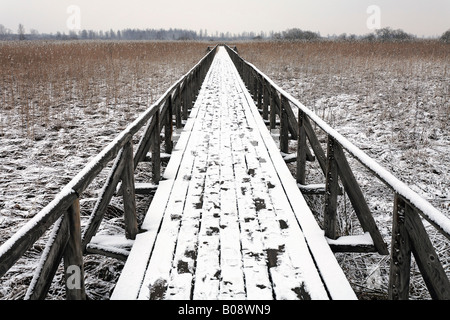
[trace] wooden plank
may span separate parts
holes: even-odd
[[[336,239],[331,239],[327,238],[327,242],[328,242],[333,252],[353,252],[362,253],[377,252],[371,237],[369,233],[366,233],[362,235],[341,236]]]
[[[258,203],[259,210],[258,215],[260,215],[264,226],[270,233],[266,239],[269,250],[268,260],[274,280],[274,288],[277,298],[308,298],[308,294],[304,291],[304,287],[314,287],[312,294],[313,298],[327,299],[328,297],[314,264],[303,236],[285,194],[266,147],[266,142],[258,129],[264,131],[273,145],[274,143],[257,112],[254,104],[250,107],[246,104],[244,108],[248,124],[254,134],[247,132],[246,136],[252,137],[246,149],[246,155],[257,154],[251,158],[246,157],[249,168],[254,176],[250,182],[255,184],[252,190],[261,199]],[[260,120],[259,124],[255,122],[256,117]],[[287,268],[288,270],[279,269],[281,267]]]
[[[113,300],[133,300],[137,299],[151,254],[154,243],[160,227],[163,214],[173,187],[173,181],[169,180],[165,180],[160,182],[158,189],[152,202],[141,228],[142,232],[137,235],[132,248],[119,278],[110,299]]]
[[[108,257],[114,258],[118,260],[126,261],[128,257],[129,253],[129,251],[123,249],[107,246],[105,246],[89,243],[86,248],[86,252],[90,254],[97,254],[102,255]]]
[[[161,299],[165,297],[168,285],[177,239],[181,221],[181,215],[184,206],[189,185],[189,181],[194,163],[194,156],[192,153],[195,143],[191,143],[193,138],[191,135],[190,141],[184,153],[173,187],[164,215],[161,228],[156,239],[152,255],[159,257],[156,259],[150,259],[142,285],[139,294],[138,299]],[[195,133],[195,125],[193,131]]]
[[[169,299],[184,300],[192,299],[192,290],[195,272],[196,260],[198,254],[200,221],[203,211],[203,195],[205,184],[206,171],[209,148],[209,129],[212,124],[211,120],[205,122],[205,112],[201,110],[202,117],[198,119],[190,140],[190,144],[196,144],[191,152],[195,157],[192,171],[189,182],[185,205],[182,211],[182,219],[173,260],[167,285],[168,289],[165,298]],[[202,100],[201,95],[198,99]],[[202,104],[199,108],[203,108]]]
[[[191,121],[186,124],[185,129],[189,130],[189,139],[182,135],[179,141],[183,141],[186,146],[183,152],[177,153],[178,145],[175,149],[164,175],[168,178],[174,179],[174,184],[164,215],[161,227],[156,239],[152,255],[159,257],[156,259],[150,259],[138,297],[140,299],[161,299],[167,297],[168,283],[169,285],[173,264],[173,258],[175,253],[177,240],[181,223],[183,209],[185,205],[195,159],[197,145],[201,138],[201,121],[196,121],[190,116]],[[198,98],[190,115],[194,113],[196,118],[203,119],[205,116],[205,110],[199,107],[202,103],[202,99]],[[178,163],[179,169],[177,169],[177,163],[171,161],[178,159],[181,161]]]
[[[181,162],[190,139],[192,130],[198,116],[198,108],[194,107],[191,112],[178,141],[172,152],[171,158],[164,172],[163,180],[159,182],[158,188],[152,201],[141,227],[141,233],[137,235],[129,256],[111,296],[110,300],[133,300],[137,299],[145,276],[145,272],[159,231],[165,210],[174,186],[174,183],[179,171]]]
[[[297,221],[301,227],[297,232],[302,232],[322,278],[329,294],[332,299],[343,299],[345,300],[356,299],[354,292],[345,276],[327,242],[322,231],[317,224],[314,217],[311,212],[304,199],[299,192],[295,180],[284,163],[282,158],[269,132],[265,130],[265,125],[258,113],[255,106],[250,102],[251,100],[246,93],[246,99],[249,103],[250,110],[253,114],[253,118],[260,133],[264,141],[274,167],[277,168],[277,174],[281,182],[281,184],[293,210]]]
[[[234,105],[234,97],[228,97],[221,105],[221,119],[220,152],[220,228],[219,232],[220,240],[220,260],[221,274],[219,290],[219,299],[223,300],[240,299],[245,299],[246,295],[245,281],[243,269],[243,260],[241,250],[241,234],[238,214],[236,182],[235,174],[233,165],[232,142],[232,137],[236,132],[236,127],[231,120],[235,114]]]
[[[242,139],[239,134],[232,135],[233,164],[235,175],[235,182],[237,195],[238,215],[240,223],[241,235],[241,242],[243,265],[243,271],[245,276],[246,286],[246,297],[251,300],[262,299],[273,299],[272,284],[269,277],[267,262],[268,258],[263,244],[264,242],[263,234],[257,219],[255,204],[252,198],[250,178],[246,164],[245,157],[246,150],[242,143]]]

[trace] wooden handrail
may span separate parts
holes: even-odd
[[[301,185],[305,185],[305,162],[310,151],[306,144],[307,137],[326,179],[324,192],[325,196],[324,228],[326,237],[335,240],[336,198],[340,191],[338,180],[338,176],[343,184],[364,231],[370,233],[376,250],[381,254],[389,254],[344,153],[345,150],[395,193],[391,248],[391,259],[388,295],[390,299],[407,299],[409,294],[410,254],[414,255],[431,296],[435,299],[450,299],[450,283],[420,219],[419,214],[442,234],[450,240],[450,220],[436,208],[340,134],[309,109],[277,85],[254,65],[244,60],[236,51],[227,46],[228,51],[235,65],[262,112],[262,117],[266,120],[270,116],[270,128],[275,129],[277,115],[280,120],[280,151],[286,153],[288,146],[286,127],[297,120],[297,166],[296,181]],[[327,135],[328,141],[326,153],[322,148],[311,125],[310,120]],[[295,115],[286,111],[290,109],[287,102],[298,110],[298,120]],[[355,249],[346,247],[344,251]],[[365,247],[361,245],[361,252]],[[286,120],[286,112],[289,120]]]
[[[173,115],[172,106],[172,99],[176,98],[179,104],[176,108],[181,108],[181,95],[185,99],[183,112],[187,114],[191,101],[198,91],[215,53],[217,47],[213,47],[201,60],[176,82],[153,104],[124,130],[105,148],[95,157],[61,190],[53,200],[16,232],[13,236],[0,246],[0,277],[4,275],[25,252],[54,224],[55,226],[33,280],[26,297],[32,299],[40,299],[44,297],[60,259],[63,252],[66,254],[65,261],[70,261],[74,255],[82,255],[92,235],[90,231],[82,245],[79,221],[79,200],[80,196],[97,176],[112,160],[116,159],[116,163],[113,167],[110,175],[105,184],[103,196],[107,195],[111,199],[115,186],[120,180],[124,181],[123,187],[128,188],[124,195],[125,209],[125,215],[127,237],[133,238],[137,231],[136,227],[134,201],[134,171],[138,162],[142,161],[151,144],[153,149],[158,149],[158,154],[152,158],[155,179],[159,180],[159,130],[163,127],[172,126],[172,120],[164,119],[169,115]],[[100,198],[88,224],[93,224],[91,231],[96,231],[109,200],[103,202]],[[133,137],[145,124],[150,129],[148,135],[141,140],[138,149],[139,155],[133,155],[132,144]],[[67,297],[78,299],[85,297],[83,288],[79,293],[75,294],[67,292]],[[171,135],[172,131],[166,127],[166,133]],[[181,124],[181,119],[177,119],[177,123]],[[67,231],[71,230],[72,238]],[[51,275],[49,279],[42,279]],[[164,121],[162,126],[159,121]],[[79,262],[79,256],[75,260]]]
[[[412,190],[405,184],[379,164],[360,149],[353,144],[325,122],[310,109],[305,106],[291,95],[276,84],[271,79],[252,64],[245,60],[230,48],[228,47],[229,51],[233,52],[240,61],[256,72],[272,87],[281,95],[285,97],[289,102],[304,114],[328,135],[332,137],[337,142],[367,169],[376,176],[391,189],[400,195],[419,211],[422,216],[439,230],[443,234],[450,239],[450,220],[431,204],[417,193]]]

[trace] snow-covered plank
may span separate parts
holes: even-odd
[[[156,239],[166,207],[174,185],[174,180],[177,174],[193,128],[193,126],[198,115],[198,108],[194,107],[191,111],[190,116],[174,149],[170,160],[167,166],[163,176],[165,180],[160,181],[157,190],[141,226],[141,230],[147,230],[135,236],[137,237],[113,292],[110,299],[113,300],[132,300],[137,299],[151,254],[152,249]]]
[[[220,223],[220,167],[219,163],[220,159],[220,108],[216,103],[213,108],[207,108],[207,114],[212,120],[208,133],[209,137],[209,151],[208,160],[206,164],[206,172],[205,189],[203,197],[203,208],[201,226],[199,234],[199,241],[196,270],[195,274],[196,280],[194,286],[193,299],[217,299],[219,294],[220,276],[220,238],[219,233]]]
[[[269,265],[274,288],[274,292],[277,299],[329,299],[315,267],[307,246],[282,187],[261,135],[256,129],[246,133],[251,139],[247,147],[248,152],[246,157],[248,165],[252,174],[252,183],[255,200],[259,200],[259,209],[258,216],[261,226],[265,231],[266,242],[265,246],[269,253]],[[248,128],[257,128],[249,107],[244,107]]]
[[[242,144],[242,140],[238,137],[234,137],[237,139],[232,141],[233,149],[233,157],[238,208],[238,213],[241,231],[241,244],[243,260],[243,265],[246,283],[247,299],[253,300],[266,299],[273,299],[272,288],[267,265],[267,254],[264,245],[264,237],[257,218],[256,211],[256,207],[251,194],[251,178],[248,172],[245,159],[245,149]]]
[[[138,235],[125,268],[134,282],[131,296],[137,297],[136,289],[140,299],[156,298],[161,299],[295,299],[300,298],[327,299],[331,274],[344,281],[342,294],[335,293],[337,286],[330,289],[331,298],[354,297],[346,291],[348,284],[331,251],[322,232],[315,221],[273,140],[257,111],[234,66],[224,50],[219,50],[194,107],[197,113],[195,122],[187,123],[189,134],[181,134],[179,142],[186,148],[174,151],[168,165],[166,180],[160,182],[168,184],[167,190],[155,197],[152,203],[160,207],[157,216],[148,215],[143,224],[147,231]],[[317,254],[326,254],[319,263],[320,275],[316,268]],[[153,249],[144,249],[141,238],[145,239]],[[137,259],[140,250],[144,250],[144,259]],[[300,229],[300,215],[307,215]],[[133,271],[142,272],[140,276],[129,273]],[[138,265],[128,268],[129,261]],[[326,290],[320,276],[325,278]],[[311,246],[311,242],[320,242]]]
[[[183,212],[176,249],[171,269],[167,292],[165,298],[169,299],[186,300],[191,299],[192,287],[192,283],[194,275],[198,244],[198,236],[202,211],[203,194],[205,185],[205,171],[209,145],[207,137],[203,134],[195,140],[198,141],[194,152],[195,156],[194,165],[189,184],[189,187]],[[195,132],[195,136],[201,134],[203,130]],[[202,129],[206,127],[206,123],[202,123]]]
[[[277,173],[282,184],[284,191],[288,198],[295,215],[310,249],[316,265],[332,299],[356,299],[356,296],[348,281],[338,263],[325,238],[323,230],[321,230],[299,190],[296,182],[284,162],[277,147],[258,112],[250,95],[241,80],[241,85],[242,91],[245,95],[256,125],[265,143],[267,149],[269,153],[272,164],[277,169]]]
[[[196,127],[199,126],[199,122],[191,122],[193,126],[186,129],[191,131],[189,139],[180,163],[178,163],[179,169],[177,171],[174,164],[169,174],[176,174],[175,179],[168,203],[164,213],[163,220],[152,254],[158,258],[150,259],[139,294],[138,299],[159,299],[165,296],[170,278],[170,273],[178,237],[182,216],[184,206],[195,159],[195,148],[200,138],[196,133]],[[201,109],[197,116],[201,118],[204,114]],[[171,164],[172,159],[177,159],[177,157],[172,158],[168,166]],[[180,138],[182,141],[183,135]]]
[[[221,275],[219,299],[223,300],[238,299],[245,299],[245,280],[244,278],[240,236],[240,228],[237,210],[237,204],[231,142],[232,125],[230,115],[233,111],[232,105],[229,100],[231,97],[227,96],[225,100],[220,104],[221,108],[221,123],[220,160],[221,172],[220,181],[221,185],[220,192],[221,205],[220,220],[220,255]]]

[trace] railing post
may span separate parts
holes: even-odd
[[[182,116],[183,120],[187,120],[188,116],[188,108],[189,110],[188,103],[188,90],[189,90],[188,86],[189,80],[189,76],[186,76],[186,77],[183,82],[182,96],[183,106]]]
[[[151,142],[152,158],[152,179],[154,183],[159,183],[161,174],[160,146],[161,142],[160,135],[160,127],[159,123],[160,113],[159,108],[151,120],[154,122],[153,130],[150,137]]]
[[[122,173],[122,186],[123,198],[124,214],[125,230],[126,238],[134,240],[138,231],[137,225],[136,210],[135,188],[134,171],[134,164],[133,157],[132,142],[128,141],[123,148],[123,155],[125,163],[125,166]]]
[[[268,88],[268,84],[266,80],[264,78],[263,81],[263,111],[262,116],[264,120],[268,120],[269,118],[268,113],[270,100],[270,96]]]
[[[262,77],[260,74],[256,73],[257,89],[257,104],[258,110],[261,110],[262,108],[262,103],[263,87],[263,83]]]
[[[336,239],[336,233],[337,199],[338,192],[339,188],[338,181],[338,172],[337,165],[335,159],[334,152],[336,141],[330,136],[328,136],[327,151],[326,174],[325,206],[324,213],[324,224],[325,236],[331,239]]]
[[[281,152],[288,153],[289,151],[289,123],[288,114],[286,110],[289,106],[288,104],[289,104],[288,100],[282,95],[281,94],[280,109],[280,115],[281,113],[280,122],[280,148]]]
[[[167,107],[165,121],[165,129],[164,133],[165,143],[165,152],[169,154],[172,152],[173,146],[172,136],[173,134],[173,125],[172,121],[173,117],[173,111],[172,94],[170,94],[166,103],[167,103]]]
[[[270,87],[270,130],[275,129],[276,125],[276,114],[275,97],[276,93],[275,89],[271,86]]]
[[[178,129],[182,128],[182,122],[181,97],[182,92],[181,87],[181,85],[178,85],[176,90],[175,91],[175,110],[176,124],[176,128]]]
[[[305,115],[300,109],[298,112],[298,137],[297,146],[297,162],[296,179],[297,183],[304,185],[306,184],[306,155],[307,149],[306,151],[307,146],[306,141],[306,133],[304,123],[304,119]]]
[[[409,238],[405,223],[406,205],[402,198],[396,193],[394,199],[393,221],[392,230],[391,252],[390,271],[388,295],[390,300],[407,300],[409,296],[410,268],[411,258],[411,247]]]
[[[64,269],[66,281],[66,300],[85,300],[86,298],[84,279],[83,254],[82,250],[81,239],[80,205],[78,197],[68,209],[67,213],[69,237],[64,254]]]

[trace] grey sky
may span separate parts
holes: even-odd
[[[440,35],[450,28],[450,0],[308,0],[229,0],[225,1],[203,0],[129,0],[123,1],[109,0],[0,0],[0,23],[16,32],[19,22],[24,25],[28,33],[30,29],[36,29],[41,32],[69,32],[67,21],[73,21],[73,12],[66,11],[72,4],[80,8],[78,22],[81,29],[102,30],[132,28],[183,28],[195,30],[207,29],[208,33],[223,32],[239,33],[245,31],[282,31],[288,28],[299,28],[319,32],[323,35],[344,33],[365,34],[371,32],[366,23],[371,15],[366,9],[371,5],[377,5],[380,9],[380,27],[399,28],[419,36],[433,36]]]

